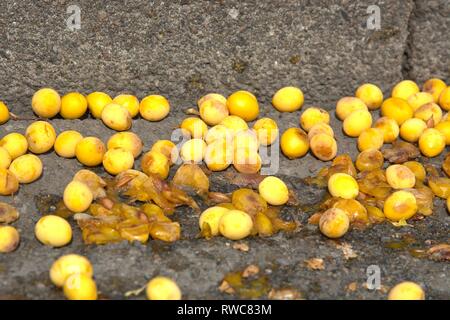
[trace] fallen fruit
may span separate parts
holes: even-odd
[[[407,167],[414,173],[416,180],[420,181],[424,181],[426,177],[426,171],[423,165],[420,163],[416,161],[408,161],[403,163],[403,165]]]
[[[312,153],[319,159],[323,161],[327,161],[331,160],[336,157],[337,151],[337,143],[335,139],[331,136],[324,133],[320,133],[315,135],[311,138],[309,143]]]
[[[216,140],[208,145],[206,148],[205,154],[204,161],[208,168],[212,171],[220,171],[224,170],[232,163],[233,159],[233,150],[230,142],[225,139]]]
[[[300,124],[303,129],[307,132],[315,125],[319,123],[324,123],[329,124],[330,120],[330,118],[329,113],[325,110],[321,108],[315,107],[310,107],[304,111],[300,117]]]
[[[271,219],[266,215],[260,212],[255,215],[254,220],[254,227],[256,230],[258,235],[262,237],[266,237],[271,236],[275,233],[275,229]]]
[[[174,164],[177,160],[179,155],[178,150],[176,146],[172,141],[168,140],[157,140],[153,145],[151,149],[151,151],[156,151],[160,152],[166,156],[169,160],[170,165]]]
[[[0,168],[2,169],[8,169],[12,161],[12,158],[9,153],[4,147],[0,147]]]
[[[444,171],[447,175],[448,176],[450,176],[450,153],[447,153],[442,164],[442,167]]]
[[[383,155],[381,151],[377,149],[367,149],[362,152],[358,155],[356,160],[355,162],[356,168],[360,171],[371,171],[376,169],[380,169],[383,165],[384,163],[384,159]]]
[[[417,284],[413,282],[406,281],[398,284],[391,289],[388,296],[388,300],[425,300],[425,293],[421,287]]]
[[[203,139],[205,136],[208,130],[208,128],[206,124],[202,119],[194,117],[189,117],[185,119],[181,122],[180,128],[183,130],[187,130],[185,131],[189,134],[191,138]]]
[[[258,120],[257,120],[253,126],[254,131],[255,130],[258,140],[261,145],[268,146],[272,144],[277,138],[279,134],[279,132],[277,124],[273,119],[267,118],[262,118]]]
[[[240,131],[244,131],[248,129],[248,125],[246,121],[238,116],[234,115],[230,115],[226,117],[219,124],[224,126],[230,130],[232,135],[233,135]]]
[[[248,188],[241,188],[233,191],[231,199],[232,204],[235,209],[242,211],[248,214],[254,218],[257,213],[262,213],[267,211],[268,207],[266,200],[259,194],[253,190]]]
[[[440,80],[442,79],[433,78],[426,81],[423,86],[423,91],[432,94],[435,103],[438,103],[440,94],[447,86],[444,81]]]
[[[387,117],[395,120],[399,126],[408,119],[412,118],[414,112],[412,108],[406,100],[396,97],[387,98],[383,103],[381,107],[381,114],[383,117]]]
[[[450,121],[446,120],[448,121],[442,121],[436,125],[435,126],[434,128],[439,131],[444,135],[446,143],[446,145],[450,145]]]
[[[278,90],[274,95],[272,99],[272,104],[278,111],[283,112],[292,112],[298,110],[302,107],[304,100],[303,92],[299,88],[291,86],[287,86],[289,87],[284,87]]]
[[[443,89],[439,97],[439,104],[443,110],[449,111],[450,109],[450,87],[446,87],[448,88]]]
[[[105,146],[101,140],[95,137],[85,137],[77,144],[75,150],[75,154],[79,162],[87,166],[93,167],[101,164],[106,150]]]
[[[84,274],[89,277],[93,277],[93,268],[89,260],[81,255],[75,254],[68,254],[58,258],[52,265],[49,272],[50,278],[53,283],[58,287],[63,287],[68,277],[74,274]]]
[[[419,148],[422,154],[430,158],[439,155],[444,149],[446,145],[446,141],[445,137],[441,132],[436,129],[432,128],[427,128],[422,134],[419,139]]]
[[[348,154],[342,154],[333,159],[331,167],[328,169],[326,174],[324,175],[328,178],[327,179],[336,173],[345,173],[351,175],[352,177],[356,177],[357,173],[356,169],[351,158]]]
[[[358,201],[354,199],[338,199],[331,207],[336,208],[343,210],[348,216],[349,220],[351,223],[355,222],[361,224],[365,224],[369,223],[368,214],[366,208]]]
[[[281,149],[284,155],[290,159],[299,158],[303,156],[308,152],[309,148],[309,143],[307,134],[302,130],[298,128],[289,128],[282,134],[280,144]]]
[[[329,125],[325,123],[319,123],[311,127],[311,128],[308,133],[308,139],[311,140],[314,135],[319,134],[326,134],[332,137],[334,137],[334,132],[330,125]]]
[[[232,165],[238,172],[248,174],[253,174],[257,173],[261,169],[262,163],[261,158],[257,151],[249,148],[239,148],[234,150],[233,160]]]
[[[51,118],[57,115],[61,108],[61,99],[58,93],[54,89],[48,88],[42,88],[34,93],[33,97],[31,102],[33,111],[39,116],[45,118]]]
[[[376,128],[369,128],[363,131],[362,131],[358,138],[358,142],[357,142],[359,151],[362,151],[370,149],[380,149],[383,145],[384,141],[384,137],[382,131]]]
[[[217,236],[219,233],[219,224],[220,220],[225,213],[229,211],[229,209],[223,207],[215,206],[209,208],[202,212],[199,219],[199,226],[203,235],[203,233],[210,234],[210,236]]]
[[[374,127],[379,129],[382,131],[384,139],[384,143],[391,143],[396,140],[399,134],[399,126],[395,120],[387,117],[381,117],[375,122]]]
[[[416,199],[418,210],[417,208],[417,213],[423,216],[429,216],[433,213],[434,203],[434,194],[432,189],[423,185],[419,182],[415,188],[406,189],[404,190],[412,193]]]
[[[80,93],[76,92],[72,92],[63,96],[61,100],[61,104],[60,115],[65,119],[78,119],[84,115],[88,107],[88,103],[86,98]]]
[[[116,103],[127,109],[132,119],[133,118],[137,116],[139,112],[139,108],[140,104],[139,101],[136,96],[129,94],[120,94],[114,98],[112,102]]]
[[[112,98],[107,94],[103,92],[94,92],[92,93],[91,93],[86,97],[88,105],[90,112],[94,118],[100,119],[104,108],[106,105],[112,103]]]
[[[6,203],[2,202],[0,202],[0,223],[3,224],[8,224],[18,220],[20,215],[18,210],[12,206]]]
[[[97,300],[97,289],[95,281],[90,276],[83,273],[76,273],[69,276],[65,282],[63,287],[64,295],[70,300]]]
[[[142,158],[141,163],[142,170],[146,175],[154,174],[162,179],[166,179],[168,176],[170,168],[169,159],[162,153],[158,151],[152,150],[144,154]]]
[[[25,184],[33,182],[39,178],[42,174],[43,166],[41,160],[36,156],[32,154],[25,154],[13,160],[9,168],[10,172],[18,179],[19,183],[23,183]]]
[[[36,121],[31,124],[27,127],[25,135],[28,143],[28,147],[30,151],[36,154],[41,154],[46,152],[50,150],[53,146],[55,142],[56,138],[56,133],[52,125],[45,121]]]
[[[5,148],[8,152],[12,159],[14,159],[26,153],[28,149],[28,143],[26,137],[21,134],[17,133],[10,133],[3,137],[0,141],[0,147],[1,147]]]
[[[4,124],[5,123],[10,119],[10,115],[9,110],[5,103],[2,101],[0,101],[0,125]]]
[[[78,181],[83,183],[87,186],[88,186],[91,191],[93,195],[94,199],[102,198],[106,196],[106,192],[105,189],[106,185],[107,185],[105,181],[95,173],[89,170],[85,169],[81,169],[75,175],[74,174],[73,181]]]
[[[265,177],[259,184],[258,189],[260,194],[269,204],[274,205],[282,205],[288,202],[289,196],[289,191],[286,185],[282,180],[278,178],[273,176]]]
[[[358,110],[363,111],[367,111],[368,107],[362,99],[355,97],[343,97],[337,102],[336,107],[336,115],[339,119],[343,121],[344,120],[353,112]]]
[[[432,120],[433,122],[432,121],[433,126],[437,124],[441,121],[442,117],[442,110],[436,103],[432,102],[423,105],[414,112],[414,117],[420,119],[421,119],[425,122]]]
[[[250,130],[241,131],[235,134],[233,141],[233,150],[243,149],[247,149],[251,152],[257,152],[259,148],[259,142],[256,134],[254,130],[248,129]]]
[[[330,208],[321,215],[319,222],[319,226],[321,233],[330,238],[340,238],[348,231],[350,223],[349,218],[345,211],[337,208]]]
[[[223,214],[220,220],[219,225],[219,231],[221,235],[231,240],[239,240],[244,238],[250,235],[253,227],[253,222],[251,217],[247,213],[240,210],[230,210]]]
[[[118,132],[110,137],[107,143],[107,149],[121,148],[131,152],[134,158],[136,158],[141,154],[143,146],[142,140],[140,139],[138,135],[132,132]]]
[[[234,115],[239,117],[248,122],[254,120],[258,117],[259,113],[259,107],[258,102],[255,96],[251,93],[247,91],[241,91],[237,91],[230,95],[227,99],[226,105],[229,111],[230,115]]]
[[[219,124],[223,119],[229,115],[229,111],[226,105],[226,98],[221,95],[217,94],[208,94],[201,98],[198,102],[199,112],[200,116],[205,123],[213,126]]]
[[[346,199],[350,199],[354,198],[358,195],[359,191],[358,183],[356,181],[351,175],[343,173],[335,173],[329,178],[328,183],[328,189],[331,195],[335,197],[340,197]]]
[[[379,87],[373,84],[369,83],[365,83],[356,89],[355,96],[363,101],[371,111],[379,108],[381,105],[383,101],[383,93]]]
[[[411,96],[416,93],[420,91],[419,87],[417,85],[414,81],[408,80],[403,80],[396,84],[393,88],[391,94],[392,97],[396,98],[400,98],[406,100]]]
[[[218,124],[209,129],[204,138],[204,139],[207,144],[210,144],[217,140],[225,139],[231,143],[233,139],[234,132],[226,127],[225,125],[219,124]]]
[[[401,138],[409,142],[417,142],[422,134],[427,128],[427,124],[422,119],[416,118],[412,118],[407,120],[401,125],[400,130],[400,134]]]
[[[346,117],[343,123],[343,129],[346,134],[351,137],[357,137],[365,130],[370,128],[372,124],[372,117],[370,112],[366,110],[357,110],[354,111]]]
[[[401,163],[417,158],[420,154],[420,150],[415,145],[408,142],[403,141],[399,140],[395,140],[389,148],[385,148],[382,152],[385,159],[392,163]]]
[[[91,204],[93,199],[93,194],[90,189],[87,185],[81,182],[77,181],[72,181],[65,188],[63,196],[63,200],[65,205],[70,211],[75,212],[83,212],[87,210]]]
[[[120,148],[114,148],[107,150],[104,155],[102,163],[106,171],[112,175],[116,175],[122,172],[133,168],[134,162],[134,157],[131,151],[118,147]]]
[[[172,279],[162,276],[158,276],[149,281],[146,287],[146,295],[149,300],[181,300],[181,292],[178,286]]]
[[[14,251],[18,246],[20,242],[20,236],[16,228],[15,228],[11,226],[1,226],[0,224],[0,253],[8,253]]]
[[[369,221],[372,223],[381,223],[385,221],[385,216],[382,210],[377,207],[369,205],[366,206]]]
[[[428,185],[435,195],[441,198],[446,199],[450,197],[450,178],[429,176],[428,181]]]
[[[58,216],[54,215],[48,215],[40,218],[35,226],[35,234],[37,239],[42,243],[49,246],[56,247],[61,247],[67,245],[71,241],[72,237],[72,230],[70,224],[64,219]]]
[[[215,100],[220,102],[224,104],[226,104],[226,100],[227,100],[223,95],[216,93],[209,93],[202,97],[197,101],[197,105],[199,108],[201,104],[206,101],[211,100]]]
[[[394,221],[406,220],[410,218],[416,214],[418,208],[415,196],[411,192],[401,190],[393,193],[386,199],[384,203],[384,207],[383,211],[385,215],[389,220]]]
[[[101,116],[103,123],[110,128],[117,131],[124,131],[130,129],[132,124],[132,120],[130,114],[126,108],[121,105],[117,103],[108,103],[103,109]]]
[[[0,195],[5,196],[11,195],[17,192],[19,188],[19,182],[16,176],[9,170],[4,168],[0,168]]]
[[[387,181],[392,188],[396,189],[400,189],[413,188],[415,184],[415,176],[413,172],[406,166],[398,164],[389,166],[386,170],[386,177]]]
[[[411,106],[414,112],[422,106],[428,103],[433,102],[434,102],[434,98],[433,97],[430,93],[424,92],[419,92],[409,97],[407,101],[410,106]]]
[[[205,142],[201,139],[193,139],[186,141],[182,146],[180,151],[180,155],[183,161],[186,162],[191,162],[198,163],[202,161],[205,155],[207,146]]]
[[[55,141],[54,148],[55,152],[60,156],[66,158],[71,158],[75,157],[76,145],[84,138],[79,132],[71,130],[67,130],[69,131],[65,131],[58,135]]]
[[[159,121],[165,118],[169,114],[170,110],[170,105],[168,100],[164,97],[160,95],[150,95],[141,100],[139,108],[140,113],[143,118],[149,121]]]

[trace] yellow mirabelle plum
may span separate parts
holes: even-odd
[[[55,152],[60,156],[66,158],[71,158],[75,157],[75,152],[76,146],[84,137],[78,132],[73,130],[69,130],[63,132],[57,136],[54,146]]]
[[[283,112],[292,112],[298,110],[302,107],[304,100],[303,92],[299,88],[291,86],[287,86],[289,87],[284,87],[278,90],[274,95],[272,99],[272,104],[278,111]]]
[[[349,115],[353,112],[359,110],[367,111],[368,110],[368,106],[364,103],[364,101],[356,97],[343,97],[337,102],[336,107],[336,115],[339,119],[343,121]]]
[[[88,107],[93,117],[99,119],[101,118],[102,112],[105,106],[108,104],[112,103],[112,98],[107,94],[103,92],[94,92],[89,94],[86,98],[87,99]]]
[[[51,118],[55,116],[60,112],[61,106],[61,98],[57,91],[53,89],[49,88],[42,88],[34,93],[33,97],[31,102],[33,111],[39,116],[45,118]]]
[[[379,87],[375,85],[370,83],[366,83],[357,88],[356,93],[355,91],[355,96],[363,101],[371,111],[379,108],[381,105],[383,101],[383,93]]]
[[[61,100],[61,107],[60,112],[61,116],[65,119],[78,119],[84,115],[88,107],[88,103],[86,98],[80,93],[76,92],[72,92],[63,96]]]
[[[420,91],[419,87],[418,86],[414,81],[408,80],[403,80],[398,83],[393,87],[392,91],[391,96],[395,98],[400,98],[404,100],[408,100],[409,97],[414,94]]]
[[[25,135],[28,143],[28,147],[30,151],[36,154],[41,154],[46,152],[50,150],[53,146],[55,142],[56,138],[56,133],[52,125],[45,121],[36,121],[31,124],[27,127]]]
[[[140,104],[138,99],[136,96],[129,94],[120,94],[113,99],[113,102],[118,104],[127,109],[132,119],[138,115],[139,111]]]
[[[253,121],[258,117],[259,113],[259,107],[258,102],[255,96],[251,92],[240,90],[242,91],[237,91],[232,94],[227,98],[227,102],[226,104],[229,111],[230,115],[234,115],[239,117],[246,121]]]
[[[141,116],[145,119],[149,121],[160,121],[168,115],[170,111],[170,105],[168,100],[164,97],[160,95],[150,95],[141,100],[139,109]]]

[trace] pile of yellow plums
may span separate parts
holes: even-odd
[[[257,173],[261,169],[262,161],[259,151],[261,146],[267,147],[272,145],[278,137],[279,131],[276,121],[267,117],[257,119],[259,115],[259,105],[255,96],[251,92],[241,90],[233,93],[228,98],[216,93],[207,94],[198,101],[198,111],[193,112],[200,117],[191,116],[183,120],[180,125],[183,135],[189,139],[182,144],[180,151],[181,160],[198,163],[203,161],[211,171],[223,171],[231,165],[239,172],[248,174]],[[325,161],[333,159],[337,153],[337,145],[332,128],[329,125],[330,117],[327,111],[317,107],[310,107],[300,116],[300,123],[303,129],[297,128],[289,128],[281,135],[280,146],[284,155],[291,159],[299,158],[305,155],[310,148],[315,156],[319,159]],[[297,87],[284,87],[276,92],[271,100],[275,109],[281,112],[295,112],[302,107],[304,101],[303,92]],[[247,123],[256,120],[251,129]]]
[[[115,176],[127,171],[159,179],[147,179],[161,184],[148,189],[169,192],[164,180],[168,178],[171,166],[181,161],[187,163],[205,163],[209,171],[222,171],[232,165],[239,173],[254,174],[259,172],[263,163],[260,153],[261,146],[276,146],[279,130],[276,121],[267,117],[259,118],[260,110],[257,98],[249,91],[239,90],[226,97],[217,93],[206,94],[197,101],[197,109],[189,109],[190,116],[183,119],[179,126],[183,142],[179,146],[170,140],[157,140],[141,159],[141,172],[133,170],[135,161],[142,154],[144,146],[139,136],[131,131],[132,119],[139,115],[149,121],[160,121],[169,115],[170,109],[169,101],[161,95],[150,95],[140,100],[132,94],[121,94],[113,98],[103,92],[94,92],[85,96],[78,92],[71,92],[61,97],[55,89],[44,88],[35,92],[31,101],[33,112],[41,118],[50,119],[58,115],[65,119],[80,119],[89,111],[93,118],[100,119],[108,127],[116,131],[105,143],[97,137],[83,135],[73,129],[58,134],[50,122],[43,120],[33,121],[26,129],[24,134],[13,132],[0,138],[0,195],[6,196],[16,194],[20,184],[30,184],[42,175],[43,165],[38,155],[54,150],[57,155],[64,158],[75,158],[86,167],[103,166],[106,172]],[[383,145],[397,142],[400,138],[411,144],[416,143],[423,156],[434,157],[440,154],[450,142],[450,118],[444,112],[450,111],[450,88],[440,79],[430,79],[424,83],[421,91],[416,83],[406,79],[395,85],[389,98],[384,99],[382,90],[374,84],[367,83],[360,86],[353,97],[343,97],[336,103],[336,117],[343,121],[343,130],[346,135],[356,138],[360,153],[354,163],[348,155],[337,156],[338,147],[330,121],[330,113],[319,107],[309,107],[299,116],[299,127],[290,127],[280,135],[280,149],[288,159],[302,158],[309,151],[321,161],[333,161],[331,167],[323,171],[331,198],[322,206],[323,210],[315,216],[321,232],[329,238],[341,238],[354,224],[386,220],[401,223],[419,213],[429,216],[434,195],[446,199],[450,206],[450,179],[443,177],[416,161],[405,161],[393,164],[384,169]],[[277,177],[269,176],[259,182],[258,192],[248,189],[239,189],[233,193],[234,201],[218,204],[207,209],[200,215],[199,226],[203,234],[210,236],[221,235],[231,240],[239,240],[251,235],[272,235],[274,230],[293,229],[297,224],[280,220],[275,212],[288,202],[290,195],[286,184]],[[92,267],[86,258],[76,255],[67,255],[58,259],[51,268],[50,277],[69,299],[97,299],[97,292]],[[66,208],[74,213],[85,213],[93,202],[105,197],[105,181],[89,170],[80,170],[64,190],[63,201]],[[70,224],[58,215],[47,215],[40,218],[35,227],[36,238],[45,245],[56,247],[67,245],[73,237]],[[290,86],[279,89],[272,98],[272,105],[278,112],[296,112],[302,108],[304,101],[303,93],[299,88]],[[175,282],[165,277],[157,277],[149,282],[146,288],[148,299],[181,299],[181,292]],[[0,226],[0,252],[10,252],[17,247],[19,240],[17,230],[10,226]],[[394,299],[405,290],[409,290],[420,299],[423,295],[419,288],[406,284],[392,290],[390,297]],[[6,105],[0,101],[0,125],[13,118]],[[381,117],[374,122],[371,112],[381,109]],[[446,173],[450,172],[450,156],[443,169]]]
[[[11,195],[17,192],[19,188],[19,184],[27,184],[36,180],[41,176],[43,169],[43,165],[40,159],[36,154],[44,153],[50,150],[53,146],[56,136],[55,130],[48,122],[42,121],[36,121],[26,128],[25,136],[19,133],[11,133],[4,136],[0,141],[0,195]],[[29,151],[33,153],[26,153]]]
[[[210,236],[214,236],[221,235],[231,240],[240,240],[252,235],[258,234],[262,236],[273,235],[275,227],[271,219],[270,210],[269,205],[277,207],[281,206],[287,203],[289,199],[289,190],[285,183],[279,178],[272,176],[267,176],[259,183],[258,188],[259,194],[250,189],[239,189],[232,193],[232,201],[228,203],[224,203],[208,208],[200,215],[199,222],[199,226],[203,234]]]
[[[182,134],[186,139],[180,147],[180,157],[182,161],[187,162],[199,163],[203,161],[211,171],[221,171],[226,169],[232,164],[236,170],[242,173],[257,173],[261,168],[262,162],[258,151],[261,145],[270,146],[278,136],[278,127],[275,121],[269,118],[261,118],[255,122],[251,130],[247,122],[255,120],[259,114],[259,105],[255,96],[247,91],[236,91],[227,98],[217,93],[210,93],[198,100],[198,111],[193,112],[200,117],[192,116],[181,121],[180,127]]]
[[[399,137],[410,143],[417,143],[420,150],[423,155],[430,158],[439,155],[450,142],[450,122],[447,114],[442,113],[450,110],[450,89],[442,80],[433,78],[425,82],[421,91],[416,83],[410,80],[405,80],[396,84],[392,90],[390,97],[384,100],[382,90],[373,84],[364,84],[357,89],[354,97],[343,97],[336,104],[336,116],[343,121],[343,130],[348,136],[358,138],[358,148],[361,152],[370,149],[379,149],[386,143],[392,143]],[[381,117],[373,123],[371,111],[381,108]]]
[[[381,89],[372,84],[364,84],[357,89],[354,97],[343,97],[336,104],[336,117],[343,121],[343,130],[346,135],[357,138],[357,144],[360,152],[354,165],[350,157],[341,156],[337,157],[330,168],[325,170],[329,192],[332,198],[323,206],[326,210],[317,214],[321,219],[311,219],[318,224],[322,233],[331,238],[337,238],[344,235],[355,220],[361,223],[378,222],[387,219],[398,225],[406,225],[406,220],[418,214],[429,216],[432,212],[434,195],[446,199],[450,204],[450,179],[439,175],[438,171],[432,165],[423,166],[419,161],[409,161],[408,156],[388,160],[394,163],[384,168],[384,153],[380,150],[384,144],[393,144],[391,148],[399,154],[408,155],[406,149],[401,149],[406,145],[398,143],[400,138],[404,140],[409,150],[416,148],[412,144],[416,143],[423,156],[431,158],[439,155],[450,142],[450,122],[442,112],[450,110],[450,89],[441,79],[431,79],[425,82],[422,92],[412,80],[402,81],[395,85],[389,98],[384,101]],[[381,117],[372,125],[372,111],[381,108]],[[323,130],[333,134],[329,129],[322,125]],[[444,161],[443,167],[446,172],[448,165]],[[326,118],[321,123],[327,123]]]

